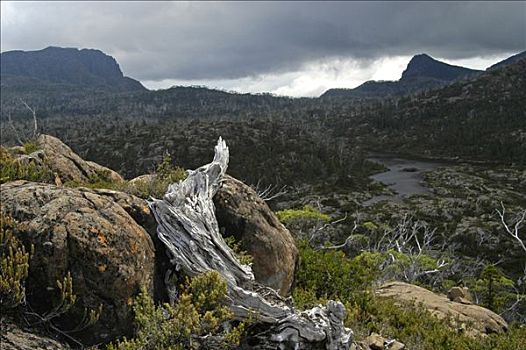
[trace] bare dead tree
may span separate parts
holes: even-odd
[[[514,288],[516,296],[516,300],[503,312],[519,320],[524,321],[526,317],[524,314],[524,303],[526,299],[526,237],[521,237],[520,229],[521,229],[526,218],[526,210],[519,210],[519,212],[511,214],[511,219],[506,219],[506,209],[503,203],[501,201],[501,210],[495,209],[508,236],[513,239],[521,249],[523,251],[525,260],[524,263],[524,267],[522,276],[516,280]]]
[[[33,118],[33,122],[34,126],[32,134],[30,138],[31,139],[36,139],[38,136],[38,124],[37,120],[36,113],[35,109],[30,107],[21,97],[20,100],[25,107],[31,112]]]
[[[516,241],[525,254],[526,252],[526,246],[525,242],[526,238],[520,237],[519,229],[521,228],[524,221],[526,217],[526,210],[524,210],[520,213],[515,214],[510,223],[507,222],[505,217],[506,211],[504,204],[501,201],[501,210],[497,209],[496,210],[500,218],[502,224],[507,234]]]
[[[24,143],[30,140],[34,140],[39,136],[38,129],[38,122],[35,109],[30,107],[22,98],[19,98],[20,102],[31,112],[33,120],[33,128],[31,136],[29,138],[25,137],[21,137],[19,132],[14,125],[10,112],[7,113],[9,125],[13,131],[19,145],[23,147]],[[25,142],[23,141],[25,138]]]
[[[436,232],[436,228],[432,229],[425,222],[416,220],[416,222],[411,215],[405,214],[394,229],[386,229],[378,241],[369,248],[372,251],[387,253],[389,257],[381,264],[381,268],[384,272],[384,278],[399,278],[408,282],[412,282],[424,278],[429,279],[429,283],[433,285],[442,279],[444,274],[451,263],[443,257],[444,253],[443,249],[444,245],[438,249],[435,246],[437,236]],[[422,258],[424,255],[436,257],[436,264],[434,268],[427,268],[422,263]],[[404,257],[404,262],[400,261],[394,252],[401,253]],[[392,269],[399,261],[403,268],[400,270]]]

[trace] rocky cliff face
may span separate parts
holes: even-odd
[[[43,82],[61,84],[68,84],[81,86],[98,87],[121,91],[140,91],[145,89],[140,82],[124,76],[118,64],[114,58],[105,54],[101,50],[51,47],[36,51],[9,51],[1,54],[1,71],[2,77],[6,76],[35,79]]]

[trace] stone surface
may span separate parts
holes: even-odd
[[[216,214],[220,228],[224,231],[224,235],[232,235],[241,242],[241,247],[253,257],[253,263],[252,267],[257,281],[278,291],[282,295],[289,295],[294,278],[294,274],[298,257],[298,252],[291,234],[280,222],[268,206],[257,194],[254,190],[240,181],[229,176],[225,176],[223,185],[214,198],[216,209]]]
[[[1,210],[10,214],[18,223],[16,234],[24,244],[34,246],[27,283],[27,299],[37,312],[43,313],[49,310],[57,296],[57,280],[62,280],[67,273],[71,272],[79,313],[86,307],[93,309],[102,304],[102,316],[96,324],[75,336],[88,343],[96,343],[129,333],[132,328],[131,302],[142,284],[152,291],[155,267],[154,246],[148,233],[136,221],[140,221],[141,215],[147,222],[149,213],[143,202],[131,196],[113,191],[95,191],[84,188],[75,189],[25,181],[16,181],[1,185]]]
[[[64,350],[71,348],[67,345],[45,336],[26,331],[13,324],[9,323],[7,324],[2,324],[2,332],[0,332],[0,348],[3,350]]]
[[[42,151],[44,156],[44,160],[54,173],[55,172],[63,182],[69,180],[81,182],[87,182],[91,177],[104,175],[108,180],[115,181],[125,181],[119,174],[112,170],[90,161],[85,161],[60,140],[58,138],[48,135],[40,135],[37,142]]]
[[[150,210],[149,206],[145,200],[130,194],[118,191],[103,189],[93,189],[79,188],[80,191],[87,192],[92,192],[101,196],[108,197],[122,208],[142,227],[148,232],[153,242],[155,249],[155,269],[154,292],[154,299],[160,301],[167,301],[166,288],[164,281],[167,270],[171,268],[170,259],[166,253],[166,249],[164,245],[159,239],[157,235],[157,223]]]
[[[405,344],[404,344],[396,340],[392,342],[388,347],[389,350],[401,350],[405,349]]]
[[[373,333],[365,339],[365,342],[371,350],[383,350],[384,348],[385,341],[386,339],[376,333]]]
[[[474,336],[478,336],[482,334],[499,333],[503,333],[508,329],[508,325],[503,318],[490,310],[477,305],[460,303],[449,300],[446,295],[437,294],[421,287],[402,282],[389,282],[378,288],[376,292],[379,297],[389,297],[395,300],[405,302],[413,302],[416,304],[420,304],[425,308],[433,315],[441,319],[449,317],[453,320],[458,327],[469,324],[471,325],[470,329],[466,329],[467,334]]]
[[[155,174],[143,174],[145,175],[141,175],[130,180],[129,181],[128,183],[131,185],[142,185],[150,183],[154,181],[156,176]]]
[[[453,287],[448,291],[447,296],[449,300],[465,304],[471,304],[472,302],[472,298],[467,287],[459,287],[455,286],[457,287]]]

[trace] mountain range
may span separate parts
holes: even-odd
[[[42,50],[32,51],[8,51],[1,54],[1,83],[2,89],[15,90],[19,93],[28,90],[33,91],[37,90],[58,92],[89,88],[99,90],[117,92],[139,92],[148,90],[139,81],[124,76],[116,60],[112,57],[99,50],[55,47],[48,47]],[[410,60],[400,79],[396,81],[368,81],[353,89],[341,88],[334,88],[328,90],[319,97],[324,98],[349,98],[354,99],[396,97],[444,86],[456,81],[477,76],[485,72],[448,64],[435,59],[426,54],[417,54]],[[488,70],[495,69],[515,62],[526,56],[526,51],[492,65]],[[196,89],[190,89],[188,93],[196,92]]]
[[[115,91],[142,91],[146,90],[139,81],[124,76],[116,60],[112,57],[99,50],[91,49],[63,48],[57,47],[49,47],[36,51],[9,51],[1,53],[0,59],[1,65],[1,76],[2,88],[9,87],[40,86],[63,85],[65,89],[72,87],[94,88]]]

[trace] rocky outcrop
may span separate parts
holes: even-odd
[[[0,334],[0,348],[3,350],[66,350],[71,348],[67,345],[59,342],[48,337],[24,330],[11,323],[6,324],[2,324],[2,331]]]
[[[118,182],[125,181],[119,174],[112,170],[90,161],[85,161],[60,140],[58,138],[48,135],[40,135],[37,142],[41,150],[29,155],[37,162],[45,162],[50,169],[57,174],[62,181],[68,181],[87,182],[94,178],[98,178],[111,181]]]
[[[450,318],[459,329],[463,329],[468,334],[474,336],[493,333],[503,333],[508,329],[508,325],[503,318],[490,310],[476,305],[456,302],[449,300],[447,296],[434,293],[424,288],[406,283],[402,282],[389,282],[378,288],[376,292],[378,296],[392,298],[397,301],[406,302],[413,302],[418,305],[422,305],[426,309],[433,315],[441,319]]]
[[[252,268],[257,281],[278,291],[283,295],[287,295],[292,287],[298,254],[292,235],[280,222],[264,201],[260,198],[254,190],[240,181],[229,176],[225,176],[222,186],[214,198],[217,219],[224,235],[232,235],[241,242],[242,249],[248,252],[253,258]]]
[[[132,196],[113,191],[96,191],[83,188],[74,189],[39,183],[16,181],[1,185],[1,209],[17,221],[16,235],[25,244],[34,246],[27,283],[27,298],[30,304],[37,312],[44,313],[52,307],[52,301],[57,299],[57,280],[62,280],[69,271],[73,279],[74,292],[77,296],[78,313],[86,308],[95,309],[102,304],[102,311],[99,322],[75,336],[84,342],[90,344],[107,341],[115,337],[130,333],[132,327],[131,302],[142,284],[152,291],[155,267],[154,246],[148,233],[136,221],[147,223],[149,219],[149,212],[144,202]]]

